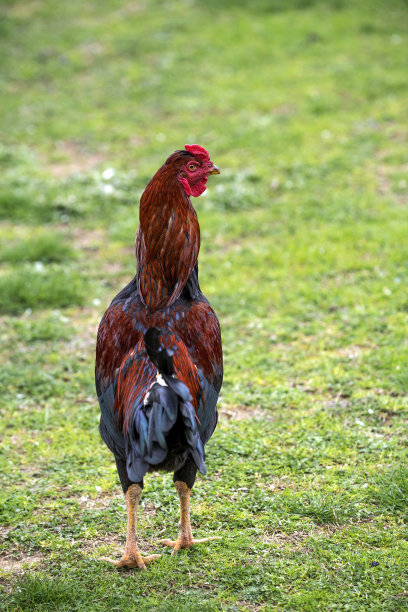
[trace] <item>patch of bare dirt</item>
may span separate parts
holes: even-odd
[[[277,106],[272,109],[272,113],[279,116],[291,116],[296,113],[298,109],[296,105],[294,104],[282,104]]]
[[[364,348],[357,345],[352,345],[350,346],[341,348],[336,351],[336,353],[338,356],[347,358],[351,360],[355,359],[359,357],[360,357],[364,350]]]
[[[110,507],[111,503],[114,501],[118,501],[123,504],[123,511],[125,514],[125,499],[122,492],[114,493],[106,491],[102,491],[97,497],[90,497],[89,495],[77,496],[70,496],[70,499],[75,499],[82,508],[104,510]],[[142,498],[142,501],[139,510],[140,517],[154,517],[157,513],[156,505]],[[118,485],[118,491],[121,489]]]
[[[261,538],[264,543],[268,543],[274,544],[278,547],[289,547],[290,550],[307,550],[308,546],[304,546],[304,541],[311,537],[317,538],[329,536],[337,532],[342,531],[351,527],[351,524],[343,524],[339,525],[332,524],[313,528],[297,530],[290,533],[287,533],[276,530],[266,531]],[[357,524],[366,524],[375,523],[375,519],[370,518],[354,523],[354,527]]]
[[[84,555],[87,556],[97,558],[103,554],[100,552],[101,547],[108,547],[110,551],[104,551],[103,556],[107,555],[111,558],[119,560],[123,554],[125,547],[125,531],[122,535],[116,534],[108,534],[89,540],[83,540],[81,544],[81,549]],[[157,553],[163,546],[159,541],[159,537],[151,539],[148,539],[143,536],[143,530],[138,528],[138,543],[140,550],[144,553],[150,554]]]
[[[71,310],[67,315],[67,324],[75,327],[75,334],[65,345],[64,349],[68,352],[74,353],[77,358],[83,361],[93,360],[96,343],[98,326],[105,309],[110,303],[102,304],[96,299],[94,307],[79,307]],[[78,401],[84,401],[88,402],[91,398],[84,399],[83,397],[78,397]]]
[[[0,555],[0,572],[4,572],[6,574],[22,574],[25,569],[39,566],[43,560],[43,557],[37,553],[38,554],[32,555],[27,555],[20,553],[17,558],[11,554]]]
[[[228,408],[220,407],[219,412],[221,418],[226,418],[229,420],[246,420],[256,418],[264,418],[268,420],[272,420],[272,415],[265,410],[258,407],[240,406],[228,406]]]
[[[262,489],[270,491],[279,491],[283,490],[287,488],[293,488],[293,482],[292,484],[288,477],[284,476],[279,478],[271,478],[271,481],[269,483],[259,482],[256,484],[262,488]]]
[[[127,2],[123,8],[122,6],[118,12],[118,14],[125,16],[125,17],[130,15],[137,14],[146,10],[147,6],[147,2],[142,2],[138,1],[140,2]]]
[[[95,251],[99,250],[106,241],[106,232],[99,229],[86,229],[77,227],[73,230],[73,234],[75,245],[84,251]]]
[[[125,541],[125,534],[121,535],[108,533],[93,539],[86,540],[82,540],[81,544],[81,548],[85,556],[98,556],[97,550],[102,546],[109,546],[111,549],[111,553],[112,557],[118,556],[119,559],[122,553],[123,553]]]
[[[0,540],[4,540],[4,538],[6,538],[11,529],[12,528],[4,527],[0,526]]]
[[[257,612],[263,610],[265,610],[265,604],[255,605],[257,604],[252,604],[249,602],[245,600],[241,601],[236,601],[236,606],[240,609]]]
[[[117,292],[131,280],[131,275],[125,271],[125,263],[134,261],[135,270],[136,272],[135,246],[131,239],[129,245],[117,248],[114,253],[110,255],[110,259],[103,261],[103,269],[105,274],[105,278],[111,277],[117,277],[114,282]],[[95,265],[98,265],[97,254],[102,252],[107,246],[110,248],[109,240],[105,231],[98,229],[93,229],[75,228],[71,233],[71,238],[75,246],[80,250],[88,255],[92,260],[95,259]]]
[[[267,532],[262,536],[262,542],[270,544],[274,544],[278,547],[287,547],[291,550],[303,550],[306,548],[303,544],[305,540],[311,537],[322,537],[340,530],[344,529],[347,525],[329,525],[331,526],[321,527],[307,531],[308,530],[300,530],[290,533],[286,533],[277,531]]]
[[[382,195],[386,195],[392,193],[400,204],[408,204],[408,184],[406,179],[404,178],[399,179],[395,186],[395,175],[408,176],[408,164],[402,164],[398,166],[382,163],[377,166],[377,170],[376,172],[377,176],[378,192]],[[386,151],[378,155],[380,159],[386,156]]]
[[[93,498],[88,495],[70,497],[70,499],[74,499],[79,503],[80,507],[93,510],[93,509],[104,510],[108,508],[113,500],[119,499],[123,500],[123,495],[116,494],[112,494],[108,492],[101,492],[97,497]]]
[[[105,156],[100,153],[91,153],[84,148],[80,143],[73,141],[60,141],[57,146],[57,151],[64,159],[64,161],[58,162],[53,162],[47,165],[50,171],[56,178],[63,178],[71,176],[78,173],[90,170],[98,166],[105,160]]]

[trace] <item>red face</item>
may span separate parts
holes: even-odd
[[[205,149],[198,145],[186,145],[185,148],[192,156],[178,174],[178,179],[182,185],[187,196],[191,195],[195,197],[200,196],[205,190],[209,174],[219,174],[220,172],[210,159],[208,152]]]

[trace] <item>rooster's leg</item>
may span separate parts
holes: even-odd
[[[190,520],[190,498],[191,490],[184,481],[175,481],[175,486],[179,496],[180,502],[180,521],[179,526],[180,530],[178,538],[174,541],[167,539],[162,540],[161,543],[173,548],[172,554],[177,553],[180,549],[189,548],[194,544],[201,543],[213,540],[220,539],[219,537],[211,537],[200,539],[194,539],[192,534]]]
[[[145,557],[142,556],[139,550],[137,540],[137,511],[142,491],[140,484],[131,484],[125,493],[127,512],[127,527],[125,551],[123,557],[118,561],[107,558],[103,558],[102,560],[110,562],[118,567],[122,567],[126,566],[131,568],[136,567],[140,569],[146,569],[146,564],[162,556],[157,554]]]

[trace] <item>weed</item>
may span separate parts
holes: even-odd
[[[408,508],[408,470],[407,465],[403,464],[392,468],[380,474],[374,478],[371,486],[370,491],[379,508],[384,511],[398,512],[402,512],[406,513]]]

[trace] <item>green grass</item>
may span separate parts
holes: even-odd
[[[360,610],[387,611],[408,609],[407,450],[408,267],[407,226],[407,3],[403,1],[300,0],[127,2],[120,0],[59,3],[16,1],[1,6],[0,47],[2,97],[0,104],[0,312],[2,360],[0,403],[0,595],[2,610],[24,610]],[[145,572],[117,571],[98,560],[103,556],[119,556],[125,542],[126,516],[114,464],[98,433],[98,411],[92,376],[96,330],[104,308],[135,272],[133,245],[138,215],[138,200],[146,183],[168,154],[188,142],[207,147],[223,175],[210,178],[208,193],[195,202],[201,224],[200,283],[222,323],[225,363],[219,425],[208,445],[208,477],[198,480],[193,492],[192,523],[197,537],[221,533],[223,538],[172,557],[158,542],[177,533],[178,505],[170,474],[147,477],[139,524],[142,551],[163,553]]]
[[[56,233],[40,233],[39,235],[19,240],[10,246],[6,246],[1,249],[0,254],[2,261],[14,264],[20,264],[24,261],[49,263],[58,262],[62,262],[74,258],[74,252],[70,245],[65,242],[63,235]]]
[[[0,313],[20,314],[26,309],[35,309],[47,307],[67,307],[73,304],[82,304],[84,300],[85,288],[84,280],[78,271],[73,271],[59,266],[48,269],[39,262],[35,267],[23,267],[18,270],[14,269],[0,277]]]

